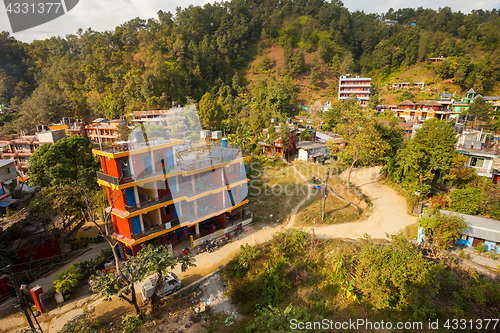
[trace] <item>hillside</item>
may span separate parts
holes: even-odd
[[[372,77],[386,103],[395,103],[402,96],[381,88],[398,80],[424,80],[427,84],[424,94],[414,98],[429,98],[444,90],[460,93],[472,87],[483,95],[498,94],[500,77],[500,50],[497,46],[500,41],[500,16],[498,11],[477,11],[467,14],[453,12],[447,7],[438,10],[405,8],[379,15],[360,12],[351,13],[340,2],[281,0],[244,0],[187,7],[173,14],[160,11],[157,18],[146,20],[134,19],[106,32],[82,30],[65,38],[53,38],[26,44],[17,41],[6,33],[0,34],[0,104],[6,104],[20,117],[0,127],[3,134],[32,133],[38,124],[59,121],[63,116],[91,120],[97,117],[115,118],[136,110],[169,108],[174,100],[183,104],[203,101],[199,107],[215,104],[221,111],[205,119],[204,126],[222,128],[243,138],[243,133],[258,131],[269,123],[270,118],[284,118],[298,111],[301,103],[309,104],[319,99],[330,99],[336,96],[338,75],[349,73]],[[428,57],[445,56],[447,61],[428,69],[426,62]],[[397,18],[398,24],[388,25],[382,20]]]

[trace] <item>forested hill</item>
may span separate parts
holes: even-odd
[[[450,79],[463,90],[471,87],[483,94],[494,92],[500,77],[500,20],[498,11],[475,11],[469,14],[454,13],[448,7],[437,11],[422,8],[393,11],[380,15],[357,12],[351,13],[337,0],[330,3],[320,0],[235,0],[230,2],[180,9],[175,14],[158,12],[158,17],[146,20],[134,19],[108,32],[82,31],[64,38],[52,38],[27,44],[16,41],[6,33],[0,34],[0,104],[6,104],[19,114],[19,118],[2,126],[3,133],[15,133],[21,129],[32,133],[37,123],[59,121],[62,116],[89,119],[99,116],[113,118],[134,110],[168,108],[172,101],[186,102],[203,100],[200,106],[208,115],[203,123],[219,126],[222,119],[236,119],[224,125],[234,132],[237,126],[260,127],[271,117],[297,109],[297,90],[293,80],[308,74],[312,87],[325,71],[333,78],[348,72],[372,76],[376,84],[382,84],[390,76],[434,56],[445,56],[448,60],[432,69],[439,78]],[[276,62],[262,55],[276,47],[282,50],[282,59]],[[251,71],[260,74],[257,80],[247,80]],[[398,24],[388,25],[380,21],[385,19],[398,20]],[[265,77],[272,67],[274,75]]]

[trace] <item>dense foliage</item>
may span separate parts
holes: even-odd
[[[447,249],[453,245],[459,238],[462,233],[467,229],[467,225],[463,218],[462,218],[457,215],[447,215],[438,212],[431,216],[422,216],[418,221],[419,226],[424,227],[425,242],[433,246],[437,246],[443,249]]]
[[[145,20],[137,18],[124,23],[111,31],[79,30],[76,34],[36,41],[29,44],[18,42],[6,33],[0,34],[0,104],[6,104],[21,117],[3,127],[3,132],[33,131],[36,123],[57,121],[63,116],[88,119],[99,116],[113,118],[134,110],[167,108],[174,102],[200,101],[206,93],[211,93],[204,101],[208,110],[216,110],[216,117],[208,122],[209,126],[221,127],[220,119],[229,119],[226,129],[234,133],[239,126],[244,131],[259,129],[259,123],[266,123],[270,118],[291,113],[297,108],[294,76],[310,71],[312,86],[318,78],[318,62],[330,68],[334,76],[355,72],[373,77],[377,85],[394,73],[434,56],[445,56],[448,60],[432,67],[441,78],[450,79],[464,90],[473,87],[481,94],[489,93],[500,77],[499,20],[498,10],[486,11],[478,10],[468,14],[452,12],[448,6],[437,11],[425,8],[392,10],[381,15],[358,12],[350,13],[340,1],[234,0],[227,2],[180,8],[173,14],[159,11],[158,17]],[[283,62],[277,77],[249,86],[242,73],[258,52],[274,45],[283,47]],[[263,73],[275,64],[264,58],[258,66]],[[309,52],[317,52],[317,59],[309,66],[304,60]],[[388,26],[379,19],[397,19],[399,24]]]
[[[338,240],[320,240],[300,230],[291,229],[275,234],[271,241],[257,248],[246,246],[238,257],[232,260],[221,273],[228,285],[228,294],[241,313],[255,315],[252,319],[244,323],[243,332],[290,331],[290,319],[309,321],[326,319],[337,321],[349,320],[355,313],[358,318],[396,322],[413,320],[426,322],[430,319],[446,319],[458,316],[472,318],[481,314],[497,315],[500,308],[500,289],[498,285],[485,280],[456,266],[452,260],[443,260],[440,264],[428,258],[406,240],[398,236],[391,237],[391,243],[380,243],[365,237],[359,242],[350,242]]]

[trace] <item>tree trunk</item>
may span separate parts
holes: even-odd
[[[142,315],[141,314],[140,309],[138,305],[136,296],[135,287],[133,283],[132,282],[131,289],[131,295],[132,303],[134,307],[136,314]]]
[[[352,164],[350,166],[348,173],[347,183],[350,184],[350,180],[352,171],[354,166],[356,162],[356,160],[353,160]]]

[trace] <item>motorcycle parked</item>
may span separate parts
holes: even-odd
[[[207,248],[208,252],[212,252],[218,248],[220,247],[219,241],[218,243],[216,239],[210,241]]]
[[[186,255],[190,254],[190,252],[189,248],[185,248],[182,253],[177,257],[179,258],[184,257]]]
[[[233,230],[234,236],[238,236],[238,235],[243,233],[243,230],[244,232],[241,222],[237,227],[237,228]]]
[[[197,248],[198,253],[202,253],[208,251],[209,243],[209,242],[207,239],[206,241],[199,245]]]
[[[222,246],[228,243],[232,240],[230,235],[229,233],[225,235],[226,236],[221,237],[220,242],[221,240],[221,246]]]

